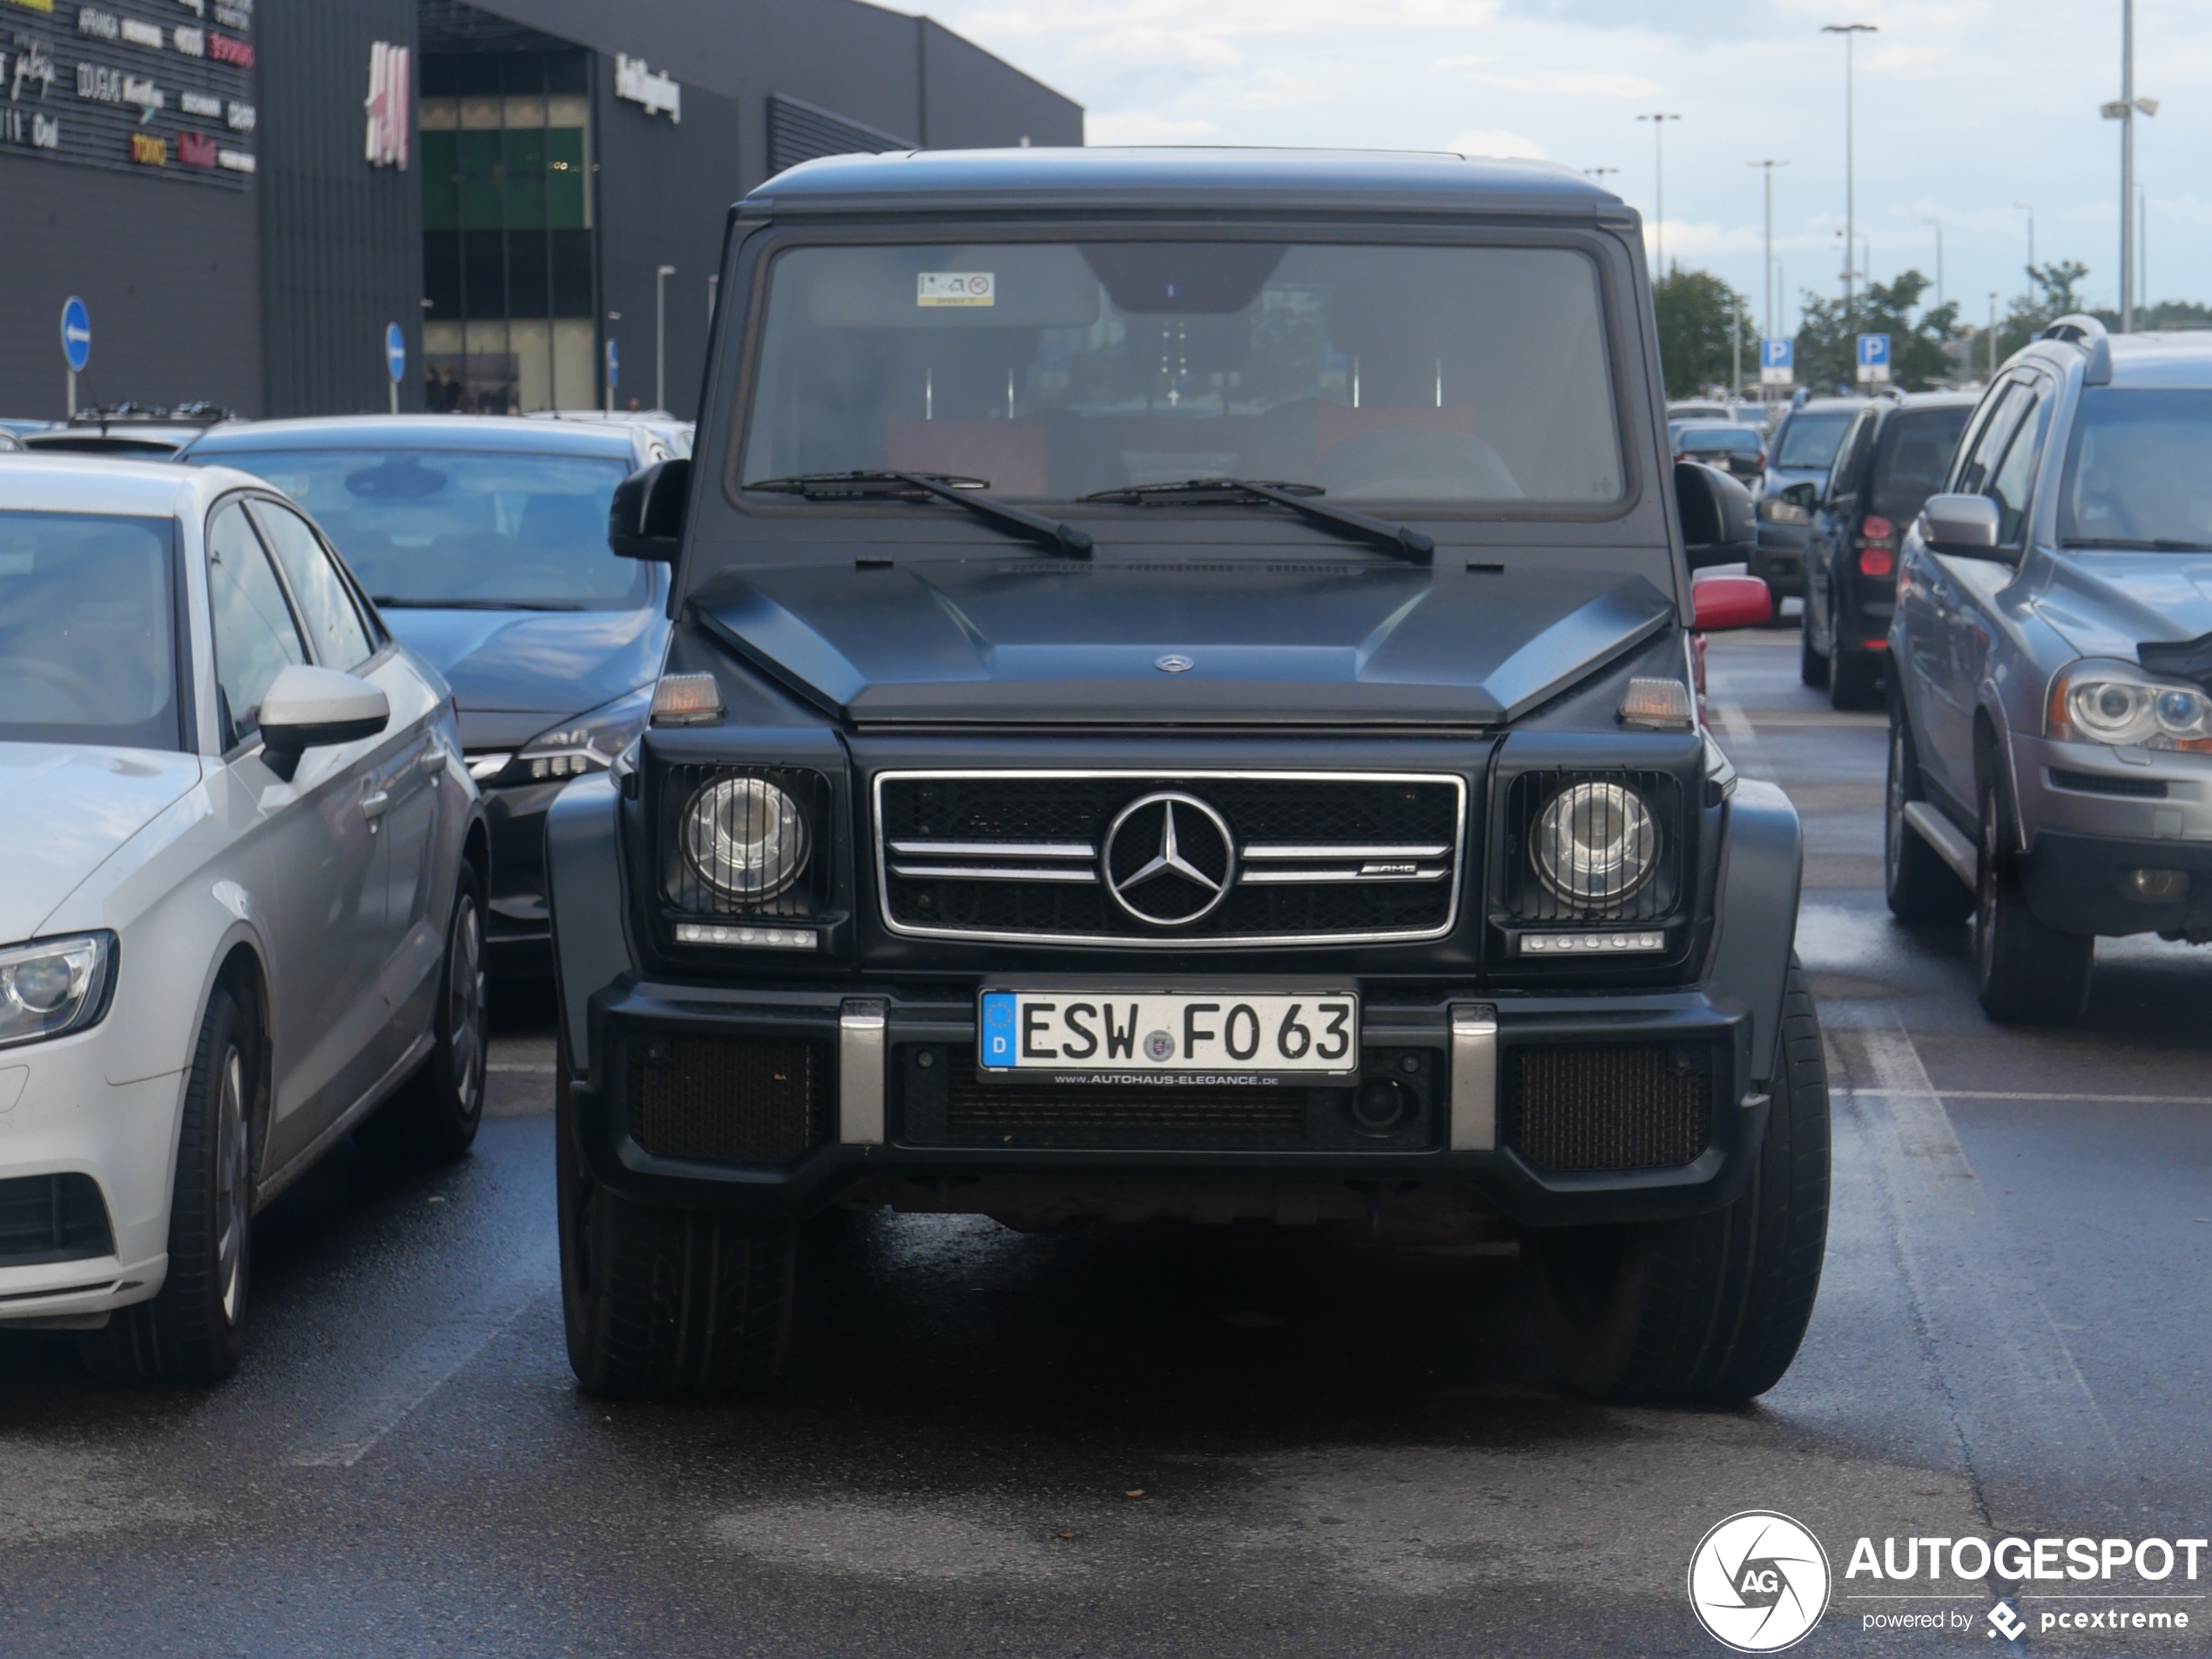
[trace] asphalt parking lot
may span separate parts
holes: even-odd
[[[1716,638],[1710,657],[1713,722],[1743,772],[1782,782],[1804,814],[1809,856],[1799,947],[1820,1002],[1835,1088],[1835,1206],[1820,1305],[1796,1369],[1754,1408],[1726,1413],[1595,1408],[1554,1388],[1526,1326],[1518,1260],[1463,1244],[1370,1240],[1355,1233],[1109,1227],[1038,1236],[948,1218],[833,1217],[812,1239],[813,1310],[786,1386],[764,1404],[607,1405],[577,1392],[564,1357],[554,1275],[550,1041],[543,1000],[511,996],[501,1008],[490,1120],[469,1160],[436,1175],[394,1176],[342,1152],[256,1224],[250,1349],[239,1376],[208,1392],[95,1386],[60,1336],[0,1336],[0,1653],[1712,1654],[1681,1588],[1692,1546],[1722,1516],[1770,1507],[1809,1524],[1838,1565],[1858,1535],[2205,1534],[2212,1510],[2206,1366],[2212,1361],[2212,954],[2149,941],[2102,945],[2089,1017],[2064,1032],[1994,1028],[1973,1002],[1963,932],[1915,935],[1891,924],[1880,894],[1882,719],[1836,713],[1798,685],[1793,631]],[[1973,1623],[1952,1637],[1864,1630],[1874,1584],[1844,1580],[1808,1652],[1988,1650],[1983,1592],[1947,1600]],[[2018,1651],[2212,1651],[2212,1637],[2127,1638],[2027,1636]],[[2059,1581],[2015,1602],[2029,1618],[2083,1585]]]

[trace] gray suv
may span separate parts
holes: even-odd
[[[2169,940],[2212,941],[2212,337],[2109,336],[2096,319],[2075,314],[2055,321],[2006,365],[1969,420],[1942,493],[1931,498],[1905,542],[1889,648],[1893,665],[1885,862],[1890,908],[1906,922],[1975,921],[1979,996],[1993,1018],[2063,1022],[2080,1014],[2087,997],[2095,936],[2155,932]]]
[[[833,1207],[985,1215],[1027,1230],[1082,1219],[1346,1225],[1516,1244],[1561,1376],[1607,1399],[1741,1401],[1783,1375],[1811,1313],[1825,1238],[1829,1124],[1819,1027],[1792,949],[1801,858],[1797,814],[1775,786],[1737,778],[1696,718],[1691,634],[1766,618],[1757,583],[1690,571],[1742,560],[1752,530],[1748,490],[1667,450],[1641,222],[1620,200],[1550,164],[1286,152],[1027,150],[817,159],[782,174],[731,213],[698,448],[622,483],[610,511],[616,552],[673,566],[669,654],[642,739],[554,803],[545,840],[560,995],[557,1190],[568,1348],[585,1387],[617,1395],[750,1389],[772,1377],[813,1276],[794,1270],[802,1221]]]

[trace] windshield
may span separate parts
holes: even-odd
[[[1973,406],[1965,405],[1892,415],[1882,429],[1874,464],[1871,510],[1903,525],[1917,517],[1928,497],[1942,489],[1959,437]]]
[[[116,516],[0,511],[0,740],[91,744],[177,751],[181,742],[176,670],[172,521]]]
[[[1750,428],[1730,427],[1703,428],[1693,427],[1685,429],[1677,442],[1677,449],[1683,453],[1707,452],[1756,455],[1762,448],[1759,435]]]
[[[1064,500],[1128,486],[1224,476],[1316,483],[1332,499],[1592,505],[1616,501],[1624,489],[1598,278],[1591,259],[1568,249],[1367,246],[1188,241],[817,247],[785,252],[773,266],[740,475],[746,483],[792,475],[879,469],[965,475],[1004,496]]]
[[[2184,550],[2212,550],[2212,390],[2092,388],[2085,391],[2069,442],[2060,498],[2060,542],[2119,541],[2153,549],[2167,542]]]
[[[651,603],[647,568],[613,555],[607,542],[611,493],[629,470],[622,461],[603,457],[461,451],[343,449],[245,450],[228,448],[191,456],[200,464],[231,466],[256,474],[307,509],[376,603],[402,607],[450,605],[479,608],[630,609]]]
[[[1826,470],[1832,465],[1838,448],[1857,411],[1855,409],[1801,413],[1790,418],[1784,430],[1775,466],[1786,469]]]

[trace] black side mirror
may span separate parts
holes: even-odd
[[[644,562],[675,563],[689,489],[691,463],[688,458],[672,458],[647,466],[627,477],[616,488],[610,508],[609,545],[615,555]]]
[[[1675,463],[1674,477],[1681,531],[1691,569],[1743,562],[1756,538],[1754,498],[1743,484],[1723,470],[1691,461]]]

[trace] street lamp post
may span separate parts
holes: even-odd
[[[2158,107],[2157,100],[2134,96],[2133,71],[2133,0],[2122,0],[2121,93],[2120,99],[2100,105],[2105,118],[2119,120],[2121,129],[2120,246],[2121,332],[2134,331],[2135,249],[2131,218],[2134,205],[2134,118],[2137,114],[2154,116]]]
[[[1844,38],[1846,55],[1846,199],[1844,319],[1848,327],[1853,313],[1853,290],[1851,271],[1851,255],[1855,239],[1855,192],[1853,55],[1854,37],[1859,33],[1878,32],[1878,25],[1860,23],[1824,25],[1821,32],[1841,35]]]
[[[1683,118],[1678,113],[1652,112],[1635,116],[1637,121],[1650,121],[1654,126],[1655,145],[1654,285],[1664,276],[1663,240],[1663,158],[1662,138],[1664,123],[1670,120],[1678,121]]]
[[[656,410],[665,410],[667,407],[665,394],[665,282],[667,278],[676,273],[676,266],[664,264],[656,268]]]
[[[2013,209],[2026,212],[2027,260],[2027,267],[2032,273],[2035,264],[2034,210],[2032,205],[2016,201],[2013,204]]]
[[[1943,226],[1940,218],[1924,218],[1922,223],[1934,226],[1936,233],[1936,307],[1940,310],[1945,301]]]
[[[1991,290],[1988,295],[1989,307],[1989,320],[1987,334],[1988,374],[1990,381],[1993,382],[1997,363],[1997,308],[1998,293]]]
[[[1790,165],[1786,159],[1767,158],[1745,164],[1763,170],[1764,204],[1764,337],[1776,337],[1775,324],[1776,278],[1772,241],[1772,172],[1777,167]]]

